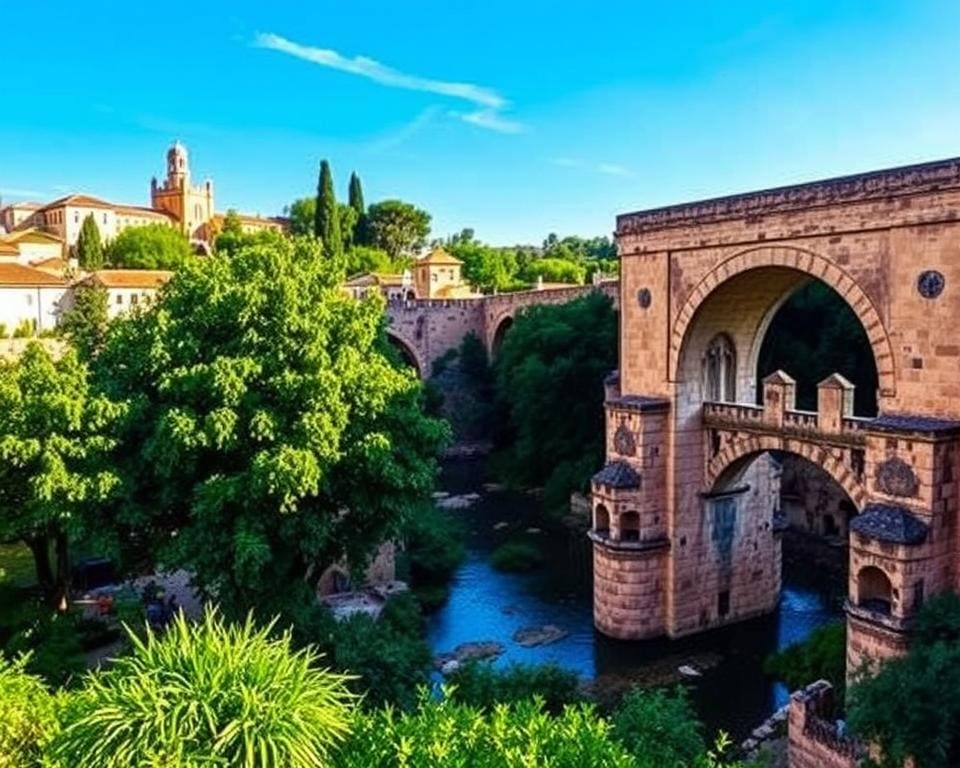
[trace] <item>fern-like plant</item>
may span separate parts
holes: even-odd
[[[181,614],[162,636],[148,632],[144,640],[128,630],[133,653],[117,659],[108,670],[88,675],[82,688],[73,695],[63,715],[63,728],[48,754],[69,768],[194,768],[216,766],[259,768],[325,765],[330,749],[347,735],[352,698],[345,686],[345,678],[320,668],[318,655],[311,649],[292,651],[289,632],[275,638],[272,624],[258,629],[250,618],[243,624],[227,624],[215,610],[209,608],[200,622],[192,625]]]

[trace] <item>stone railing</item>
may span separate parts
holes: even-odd
[[[763,407],[749,404],[721,402],[704,402],[703,407],[704,417],[742,422],[761,422],[763,415]]]
[[[588,538],[595,543],[603,546],[608,549],[623,551],[642,551],[663,549],[669,547],[669,540],[662,536],[648,539],[628,540],[613,538],[608,530],[591,530],[587,532]]]

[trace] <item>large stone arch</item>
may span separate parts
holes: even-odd
[[[832,261],[814,252],[791,246],[764,246],[744,250],[724,260],[707,274],[690,293],[679,312],[671,329],[669,374],[672,381],[679,380],[683,345],[698,310],[715,289],[735,277],[752,270],[770,267],[798,271],[823,282],[834,290],[847,302],[862,324],[874,354],[878,375],[880,394],[892,397],[895,393],[895,360],[891,343],[880,316],[869,297],[851,276]]]
[[[405,356],[413,365],[419,378],[425,379],[429,372],[426,367],[425,363],[415,343],[402,335],[392,328],[388,327],[386,332],[389,340],[405,352]]]
[[[867,489],[844,462],[836,449],[832,449],[813,443],[771,436],[752,435],[735,440],[724,447],[707,463],[705,484],[708,489],[712,488],[722,476],[738,466],[748,463],[762,452],[777,451],[799,456],[822,468],[843,490],[858,509],[862,510],[867,500]]]

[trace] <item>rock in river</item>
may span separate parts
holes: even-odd
[[[531,647],[553,643],[567,636],[568,632],[554,625],[546,625],[538,627],[530,627],[517,630],[514,634],[512,639],[517,643],[525,647]]]
[[[505,649],[503,645],[495,641],[468,642],[457,646],[453,651],[438,655],[434,660],[434,666],[444,674],[449,674],[459,668],[462,663],[472,660],[482,660],[495,658],[503,653]]]

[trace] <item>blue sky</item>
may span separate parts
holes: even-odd
[[[273,214],[291,200],[313,192],[319,159],[331,159],[340,196],[352,169],[361,174],[368,201],[397,196],[429,209],[438,237],[469,226],[490,243],[537,242],[547,234],[609,234],[619,212],[960,154],[960,2],[809,0],[805,2],[501,2],[269,2],[246,0],[154,4],[46,2],[42,13],[32,4],[0,0],[6,94],[0,100],[0,191],[6,200],[48,198],[80,190],[120,202],[147,205],[149,178],[162,173],[164,150],[175,137],[189,145],[194,173],[215,179],[218,208]]]

